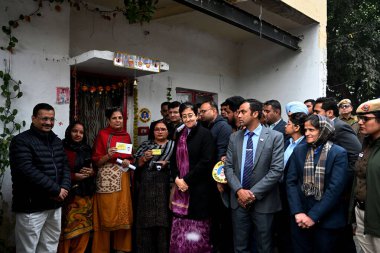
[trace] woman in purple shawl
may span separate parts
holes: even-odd
[[[210,231],[210,219],[214,193],[215,184],[212,179],[211,171],[215,160],[215,145],[210,131],[197,123],[197,109],[190,103],[183,103],[180,107],[180,112],[184,127],[178,130],[176,144],[175,153],[172,157],[172,172],[175,179],[174,191],[172,196],[171,207],[173,214],[170,248],[170,253],[204,253],[211,252]]]

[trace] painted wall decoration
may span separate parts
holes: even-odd
[[[160,72],[160,62],[157,60],[153,60],[146,57],[144,57],[133,55],[125,54],[127,53],[116,52],[114,58],[114,64],[115,66],[128,68],[147,71],[153,72],[157,73]]]
[[[139,115],[139,120],[144,123],[145,123],[149,122],[151,118],[151,114],[150,110],[146,108],[142,108],[141,110],[140,108]]]
[[[69,104],[70,100],[70,88],[68,87],[57,87],[56,90],[56,104]]]

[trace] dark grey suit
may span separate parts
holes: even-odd
[[[283,157],[283,146],[284,142],[282,133],[263,127],[259,139],[257,146],[253,165],[252,186],[250,190],[255,195],[256,199],[251,209],[247,210],[239,206],[236,196],[236,192],[242,188],[241,179],[241,173],[242,151],[243,143],[245,130],[238,131],[231,135],[227,152],[227,157],[225,167],[225,174],[231,189],[230,200],[230,205],[232,209],[234,236],[235,252],[250,252],[249,243],[251,241],[249,237],[249,231],[252,225],[257,242],[258,252],[271,252],[273,249],[271,229],[273,218],[273,214],[281,209],[281,204],[278,186],[278,182],[283,173],[284,166]]]
[[[348,156],[349,166],[348,170],[349,174],[349,177],[353,177],[354,170],[356,161],[358,158],[359,153],[361,152],[362,146],[357,136],[351,127],[346,123],[338,118],[333,119],[335,130],[334,143],[342,147],[347,150]]]
[[[346,209],[350,212],[349,203],[350,197],[352,189],[352,184],[355,166],[359,153],[361,152],[362,146],[351,126],[346,123],[338,118],[333,119],[335,130],[333,142],[338,145],[342,147],[347,151],[348,157],[348,165],[347,169],[348,175],[348,182],[345,188],[342,201],[346,205]],[[356,249],[352,234],[352,228],[351,224],[347,224],[346,228],[341,232],[341,236],[338,238],[337,247],[343,252],[351,253],[356,252]]]

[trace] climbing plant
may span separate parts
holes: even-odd
[[[5,100],[0,106],[0,120],[2,124],[2,128],[0,134],[0,188],[1,190],[3,176],[6,169],[9,165],[8,150],[10,142],[15,133],[21,130],[25,125],[25,121],[17,121],[16,116],[19,110],[12,108],[12,100],[17,99],[22,97],[21,86],[22,82],[14,79],[11,74],[11,65],[9,60],[7,66],[4,70],[0,71],[1,96]],[[116,17],[118,13],[122,13],[130,24],[137,23],[149,22],[152,18],[155,11],[158,0],[124,0],[124,6],[116,8],[112,10],[102,10],[97,7],[91,7],[86,1],[76,0],[66,0],[71,7],[79,11],[83,8],[89,11],[99,14],[103,19],[110,20]],[[19,41],[14,34],[14,30],[24,23],[29,23],[35,17],[42,17],[41,11],[45,2],[54,5],[55,12],[61,12],[64,0],[34,0],[36,3],[36,9],[30,13],[17,15],[17,17],[8,21],[1,29],[5,39],[0,44],[0,49],[11,54],[15,53],[15,49]],[[5,63],[8,60],[4,59]]]
[[[9,165],[9,145],[13,136],[19,132],[24,127],[26,123],[17,119],[18,110],[14,106],[12,102],[16,99],[20,99],[23,95],[21,88],[22,82],[15,79],[12,75],[10,58],[12,54],[16,53],[16,47],[19,41],[15,35],[14,30],[23,24],[29,23],[35,18],[43,16],[41,12],[44,5],[48,4],[53,7],[56,12],[61,12],[63,3],[68,2],[71,7],[79,11],[82,9],[99,14],[103,19],[108,20],[115,18],[120,13],[127,19],[130,24],[149,22],[152,18],[155,11],[158,0],[124,0],[124,6],[118,7],[112,10],[102,10],[97,7],[91,7],[86,1],[76,0],[34,0],[36,4],[35,8],[32,12],[20,14],[1,26],[1,31],[3,36],[0,36],[0,49],[4,51],[4,57],[0,60],[4,63],[4,69],[0,70],[0,149],[0,200],[2,200],[2,186],[4,174]],[[0,252],[10,251],[5,246],[4,241],[0,240]],[[3,220],[3,210],[0,204],[0,227]],[[135,90],[137,98],[137,86]]]

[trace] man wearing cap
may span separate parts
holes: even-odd
[[[355,214],[357,226],[356,231],[357,238],[362,249],[365,253],[370,252],[380,252],[380,207],[379,203],[380,197],[380,99],[374,99],[366,102],[360,105],[356,111],[358,115],[360,133],[366,136],[363,143],[363,150],[359,157],[358,161],[356,162],[354,188]]]
[[[297,101],[292,101],[287,104],[285,108],[286,108],[286,114],[289,116],[294,113],[298,113],[301,112],[305,113],[307,116],[309,113],[308,108],[304,103]]]
[[[352,112],[353,108],[350,99],[343,99],[338,103],[340,119],[348,124],[349,124],[356,134],[358,134],[359,130],[358,120],[356,116],[352,115]]]

